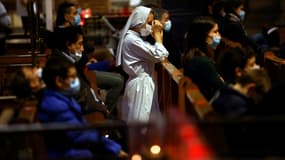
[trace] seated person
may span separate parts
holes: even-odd
[[[13,94],[18,97],[16,98],[25,99],[31,98],[35,99],[40,100],[42,96],[43,90],[45,88],[45,84],[42,79],[42,68],[38,67],[23,67],[21,68],[11,75],[11,84],[12,94]],[[102,112],[104,114],[108,114],[107,111],[108,113],[106,106],[96,103],[95,106],[96,110],[92,109],[92,111],[86,110],[84,110],[86,108],[82,108],[84,114],[87,114],[96,111]],[[91,98],[87,96],[86,100],[87,102],[87,98]],[[89,104],[92,105],[93,103]]]
[[[45,85],[41,78],[42,74],[42,68],[38,67],[23,67],[21,68],[11,75],[11,80],[12,94],[13,94],[19,98],[25,99],[28,98],[35,98],[39,99],[41,96],[42,90],[45,86]]]
[[[39,105],[38,118],[42,123],[53,123],[58,122],[81,125],[87,125],[86,120],[82,116],[82,110],[80,106],[74,98],[74,96],[80,89],[80,83],[75,66],[72,62],[62,58],[52,58],[47,61],[46,66],[43,71],[43,79],[46,84],[46,88],[43,94],[43,96]],[[99,133],[95,130],[90,131],[70,131],[63,134],[59,134],[56,136],[47,135],[48,154],[49,158],[93,158],[107,155],[113,157],[125,157],[128,155],[122,150],[120,145],[113,141],[104,137],[100,137]]]
[[[236,82],[232,84],[228,84],[221,88],[216,94],[211,101],[212,104],[215,111],[225,118],[238,118],[249,114],[256,113],[256,106],[260,104],[264,95],[268,92],[271,87],[269,76],[267,74],[264,69],[252,69],[248,71],[243,71],[242,75],[238,78],[237,78]]]
[[[63,58],[70,61],[76,65],[81,85],[80,92],[76,95],[76,99],[83,108],[84,113],[89,113],[97,110],[101,108],[105,108],[107,106],[100,104],[102,99],[98,91],[98,86],[96,80],[96,76],[95,72],[83,72],[80,67],[78,63],[81,57],[84,50],[84,35],[82,27],[71,26],[55,31],[58,41],[57,45],[55,45],[49,58]],[[105,113],[109,115],[109,110],[105,109]]]
[[[246,71],[255,68],[260,68],[260,66],[256,64],[256,55],[252,49],[250,48],[241,48],[238,47],[234,48],[229,48],[225,49],[221,52],[217,58],[216,65],[218,71],[226,83],[235,83],[236,79],[240,77],[241,76],[243,71]]]

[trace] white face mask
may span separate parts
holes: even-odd
[[[75,56],[81,58],[82,56],[82,52],[80,51],[76,51],[75,54]]]
[[[76,50],[74,54],[70,54],[70,55],[75,61],[79,61],[80,60],[82,56],[82,52],[79,50],[77,50],[77,52]]]
[[[146,27],[141,29],[140,32],[140,33],[142,37],[146,37],[150,35],[152,32],[152,26],[148,24],[146,24]]]
[[[37,76],[40,78],[42,78],[42,74],[43,70],[42,68],[38,68],[36,72]]]

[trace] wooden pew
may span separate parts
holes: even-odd
[[[157,86],[158,95],[159,105],[161,109],[162,112],[166,110],[168,106],[176,105],[177,107],[178,103],[178,88],[179,80],[183,77],[183,73],[180,71],[173,65],[167,60],[165,60],[165,61],[155,66],[156,67],[155,74],[155,79]]]
[[[168,109],[166,107],[177,107],[183,112],[191,119],[197,122],[197,124],[205,120],[214,121],[221,119],[214,111],[212,107],[206,99],[202,94],[196,84],[194,84],[190,78],[185,76],[184,75],[181,70],[178,69],[168,61],[166,60],[156,67],[157,76],[156,78],[158,90],[159,99],[160,107],[162,108],[162,112]],[[224,138],[224,131],[222,127],[218,127],[213,125],[203,126],[198,125],[203,137],[209,144],[213,149],[219,148],[219,150],[226,150],[227,148]]]
[[[14,96],[0,96],[0,111],[1,109],[0,118],[0,126],[2,125],[6,125],[10,123],[13,119],[15,115],[15,111],[17,107],[18,109],[18,103],[17,105],[16,97]]]
[[[188,77],[184,77],[182,73],[166,61],[161,64],[162,69],[157,70],[158,79],[157,83],[159,92],[163,86],[167,91],[172,91],[171,96],[164,97],[164,94],[158,96],[167,100],[168,102],[172,102],[188,115],[190,119],[195,121],[203,137],[213,149],[218,157],[222,159],[230,159],[234,157],[242,157],[250,159],[262,157],[278,156],[283,157],[285,156],[284,148],[282,147],[285,141],[284,134],[282,131],[285,121],[284,116],[279,118],[275,116],[271,117],[255,116],[250,116],[239,119],[229,120],[222,119],[214,112],[212,107],[200,92],[196,85]],[[268,59],[275,63],[276,66],[283,68],[284,61],[273,55],[266,55]],[[166,102],[164,108],[173,106]],[[280,74],[284,76],[283,70],[277,74]],[[172,83],[166,82],[161,82],[161,79]],[[161,86],[166,83],[168,85]],[[165,73],[159,73],[163,71]],[[164,75],[160,77],[159,75]]]
[[[184,74],[167,60],[166,60],[156,67],[157,74],[156,81],[158,90],[159,100],[160,107],[164,110],[168,107],[174,105],[178,106],[180,110],[187,113],[188,115],[196,118],[201,120],[207,118],[213,111],[212,107],[205,98],[200,92],[199,89],[192,81],[189,77],[184,76]]]
[[[47,160],[47,153],[45,144],[43,136],[41,132],[25,132],[27,133],[15,134],[12,136],[12,140],[16,141],[17,145],[15,147],[15,151],[19,159],[36,159]],[[20,100],[19,102],[20,104],[19,108],[17,112],[17,115],[14,120],[10,125],[27,124],[36,124],[38,123],[37,116],[37,103],[39,103],[35,100],[23,100],[25,101]]]
[[[36,63],[41,66],[45,66],[44,65],[47,59],[47,55],[45,54],[40,54],[40,53],[33,56],[31,52],[26,53],[28,54],[16,55],[18,54],[12,55],[6,55],[0,56],[0,67],[12,66],[16,66],[20,64],[32,64],[35,59],[35,61]]]
[[[264,66],[266,70],[267,70],[270,77],[273,85],[277,84],[281,82],[285,82],[285,59],[280,58],[276,56],[273,52],[269,51],[264,53]]]

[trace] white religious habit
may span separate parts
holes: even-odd
[[[167,57],[169,53],[165,47],[160,43],[156,43],[153,45],[143,40],[139,33],[129,29],[135,26],[142,25],[146,22],[151,10],[150,8],[140,6],[136,7],[130,16],[125,27],[122,32],[117,51],[116,56],[116,66],[122,65],[123,69],[129,76],[126,86],[124,94],[122,100],[122,119],[128,123],[139,122],[148,122],[153,115],[160,115],[159,105],[158,104],[158,98],[154,81],[153,75],[154,69],[154,65]]]

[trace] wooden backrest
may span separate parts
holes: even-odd
[[[182,69],[178,69],[169,62],[164,60],[156,69],[157,73],[157,79],[156,77],[157,82],[160,107],[163,108],[162,112],[168,108],[166,107],[176,106],[182,111],[190,118],[196,120],[194,121],[200,122],[206,120],[211,120],[209,121],[215,120],[220,118],[214,111],[212,107],[207,100],[202,94],[199,89],[197,85],[193,83],[189,77],[184,76]],[[203,138],[205,138],[208,143],[213,149],[218,148],[219,150],[223,150],[227,147],[224,138],[223,128],[214,125],[202,126],[198,125],[201,134]]]
[[[267,70],[270,77],[273,85],[280,82],[285,82],[285,59],[280,58],[276,56],[273,52],[269,51],[264,53],[264,66],[266,70]]]
[[[203,119],[207,118],[210,113],[213,113],[213,108],[202,94],[199,89],[192,81],[189,77],[184,76],[183,72],[170,63],[170,62],[166,60],[159,65],[156,69],[157,73],[156,82],[158,87],[159,103],[161,108],[166,107],[173,105],[177,105],[183,112],[187,112],[188,115],[195,117],[199,119]]]
[[[40,66],[44,66],[45,63],[47,59],[47,55],[45,54],[37,54],[33,56],[31,52],[26,53],[28,54],[14,55],[6,55],[0,56],[0,66],[1,68],[5,67],[9,67],[26,64],[32,64],[34,59],[36,60],[35,62]]]
[[[210,116],[214,116],[215,113],[214,112],[213,108],[209,103],[207,100],[200,91],[197,85],[193,83],[191,79],[190,78],[186,76],[179,80],[179,105],[182,110],[201,120],[210,118]],[[185,98],[186,96],[186,100]]]

